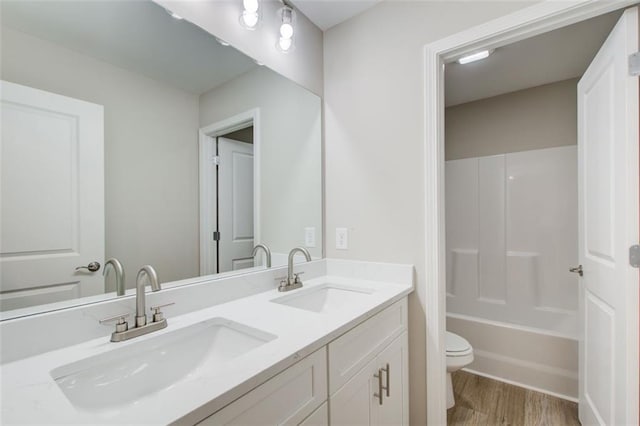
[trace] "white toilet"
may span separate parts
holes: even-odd
[[[472,347],[466,339],[456,334],[447,331],[445,340],[446,346],[446,358],[447,380],[447,409],[453,407],[455,404],[451,373],[460,369],[470,364],[474,359]]]

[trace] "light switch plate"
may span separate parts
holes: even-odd
[[[315,227],[305,227],[304,229],[304,233],[305,247],[311,248],[315,248],[316,246],[316,234]]]
[[[336,249],[345,250],[349,249],[348,248],[348,228],[336,228]]]

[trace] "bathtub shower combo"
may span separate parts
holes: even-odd
[[[577,149],[575,145],[490,156],[446,161],[447,324],[447,329],[466,338],[474,349],[475,360],[467,369],[483,375],[575,400],[578,392],[578,277],[567,269],[577,264],[578,248]]]

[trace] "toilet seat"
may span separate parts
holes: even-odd
[[[470,355],[473,351],[472,347],[467,340],[457,334],[453,333],[447,331],[445,339],[446,353],[446,357],[459,357],[466,356]]]

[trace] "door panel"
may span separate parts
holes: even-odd
[[[579,176],[579,257],[585,273],[581,280],[580,308],[582,320],[580,347],[580,396],[579,413],[582,424],[638,424],[637,364],[638,272],[628,264],[628,247],[638,239],[638,78],[628,74],[628,55],[638,50],[638,10],[634,8],[626,10],[578,84],[578,154]]]
[[[2,269],[2,280],[0,288],[0,303],[3,310],[98,294],[104,291],[102,272],[76,271],[76,267],[95,261],[103,263],[104,257],[103,107],[98,105],[2,81],[1,214],[0,264]]]
[[[219,272],[223,272],[251,267],[254,265],[252,254],[254,241],[253,170],[253,145],[225,138],[218,138],[218,153],[220,160],[218,178],[219,221],[220,239],[218,248],[219,252]]]
[[[590,190],[584,194],[585,209],[588,213],[585,217],[585,254],[593,260],[609,265],[614,261],[614,246],[613,219],[615,207],[612,203],[611,197],[615,192],[615,185],[613,144],[607,143],[615,139],[615,130],[612,113],[615,109],[615,101],[613,97],[615,79],[613,64],[609,63],[607,67],[601,75],[592,80],[590,85],[584,84],[584,100],[583,104],[584,120],[594,125],[585,126],[583,152],[583,157],[588,173],[584,175],[584,186]]]

